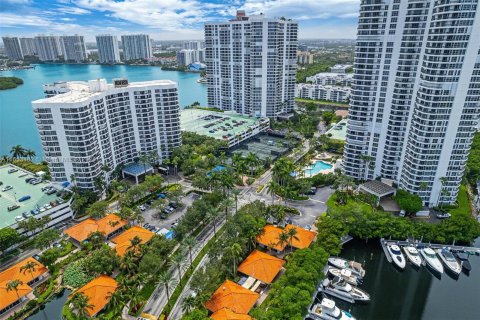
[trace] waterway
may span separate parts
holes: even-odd
[[[55,296],[34,314],[27,318],[27,320],[62,320],[61,312],[62,314],[62,309],[71,291],[65,288],[62,292]]]
[[[424,266],[417,271],[409,265],[404,271],[399,271],[387,261],[378,241],[371,241],[367,243],[355,240],[345,246],[341,256],[348,259],[352,259],[365,264],[366,274],[363,284],[359,287],[371,295],[371,301],[367,304],[350,304],[335,298],[338,306],[346,311],[350,310],[351,314],[358,319],[363,320],[474,320],[480,319],[480,257],[471,255],[470,260],[472,267],[469,277],[463,273],[456,280],[444,273],[440,279],[434,276]],[[480,246],[480,239],[476,240],[476,247]]]
[[[12,146],[19,144],[25,148],[32,149],[37,153],[37,161],[41,161],[42,150],[33,115],[31,101],[44,97],[42,85],[59,81],[88,80],[100,78],[106,78],[109,83],[113,78],[126,77],[132,82],[165,79],[173,80],[178,83],[179,93],[179,103],[182,108],[198,100],[204,106],[207,102],[206,85],[197,83],[200,74],[174,71],[162,71],[160,67],[117,65],[113,66],[91,65],[44,64],[36,65],[36,69],[16,70],[0,72],[0,76],[16,76],[23,79],[24,84],[12,89],[0,91],[0,155],[8,154]]]

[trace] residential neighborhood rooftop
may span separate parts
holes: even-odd
[[[238,271],[244,274],[268,284],[272,283],[272,282],[282,268],[286,261],[275,257],[257,250],[254,250],[242,263],[238,268]]]
[[[102,232],[106,236],[125,226],[127,222],[114,214],[108,214],[108,215],[98,220],[95,220],[90,218],[83,221],[71,227],[64,232],[70,236],[70,237],[79,242],[85,241],[91,233],[96,232]]]
[[[133,226],[117,236],[112,239],[112,242],[116,244],[115,249],[119,256],[123,257],[129,249],[131,245],[131,240],[136,237],[140,238],[142,244],[148,243],[155,234],[151,231],[139,226]]]
[[[102,310],[108,303],[110,299],[112,293],[115,292],[118,286],[117,282],[112,278],[105,275],[101,275],[88,283],[84,286],[78,289],[77,293],[82,293],[88,298],[89,304],[93,306],[87,309],[88,314],[92,317]]]
[[[309,247],[311,243],[312,243],[316,236],[316,232],[310,231],[294,225],[287,224],[285,228],[281,228],[268,224],[264,227],[262,234],[257,237],[257,242],[267,247],[273,248],[278,251],[283,251],[289,243],[279,244],[279,236],[283,231],[287,231],[291,228],[297,229],[297,233],[292,240],[292,247],[299,249],[303,249]]]
[[[252,319],[249,315],[236,313],[227,308],[224,308],[217,311],[211,315],[211,319],[218,320],[250,320]]]
[[[244,288],[236,283],[229,280],[226,280],[214,293],[210,299],[205,303],[205,307],[212,312],[216,312],[220,310],[225,308],[229,309],[235,313],[246,314],[252,309],[260,295],[245,288]]]

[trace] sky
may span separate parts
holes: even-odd
[[[33,36],[37,34],[49,34],[62,35],[77,34],[84,35],[87,41],[93,41],[96,34],[120,34],[146,33],[156,40],[186,40],[203,38],[203,26],[204,22],[225,21],[233,17],[237,9],[245,10],[249,14],[263,13],[268,17],[284,17],[293,19],[299,22],[299,39],[327,38],[340,39],[355,39],[357,18],[360,0],[197,0],[0,0],[0,36]]]

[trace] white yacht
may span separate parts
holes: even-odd
[[[355,287],[349,284],[344,280],[336,276],[333,280],[325,279],[322,283],[322,287],[320,290],[330,295],[341,299],[351,303],[360,302],[366,302],[370,301],[370,296],[366,292]]]
[[[419,267],[420,267],[422,263],[422,259],[420,255],[418,250],[413,246],[407,246],[403,247],[405,254],[407,258],[414,266]]]
[[[392,260],[396,266],[400,268],[400,269],[404,269],[406,266],[406,260],[402,253],[400,248],[398,245],[394,244],[392,245],[387,245],[387,249],[391,256]]]
[[[338,269],[333,267],[329,267],[328,269],[328,273],[335,277],[337,277],[341,278],[351,285],[355,285],[355,286],[359,285],[361,281],[360,280],[357,276],[353,275],[351,270],[347,269]]]
[[[336,307],[335,302],[327,298],[323,298],[321,303],[313,304],[310,309],[308,317],[317,320],[355,320],[355,318],[349,313]]]
[[[440,273],[441,275],[444,271],[443,265],[436,255],[434,250],[430,249],[432,248],[427,247],[427,248],[422,249],[421,248],[420,253],[425,260],[428,266],[436,272]]]
[[[329,258],[328,259],[328,263],[333,266],[339,269],[346,269],[351,270],[352,273],[358,277],[359,277],[363,278],[365,275],[365,271],[360,263],[354,261],[350,261],[337,257],[331,257]]]
[[[462,269],[462,265],[448,249],[444,248],[442,249],[437,249],[436,251],[441,260],[448,269],[448,270],[452,271],[455,275],[459,275]]]

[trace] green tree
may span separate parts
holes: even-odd
[[[185,314],[189,314],[195,306],[195,298],[191,295],[187,297],[182,301],[182,310]]]
[[[88,273],[96,276],[102,274],[106,274],[110,275],[120,265],[120,261],[115,251],[111,248],[107,246],[102,246],[101,248],[92,252],[89,256],[85,258],[84,265],[87,272]]]
[[[294,227],[292,227],[288,229],[287,228],[286,232],[288,236],[289,240],[289,244],[292,252],[293,249],[293,239],[298,240],[298,237],[296,236],[298,232]]]
[[[108,206],[108,203],[105,201],[97,201],[92,204],[87,208],[86,213],[93,219],[97,220],[101,218],[105,217]]]
[[[415,213],[421,210],[422,210],[423,205],[422,200],[420,196],[412,194],[404,190],[400,189],[398,189],[396,193],[395,200],[401,209],[404,210],[409,213]]]
[[[71,301],[73,308],[79,318],[84,319],[90,318],[89,317],[88,309],[93,309],[94,305],[90,304],[89,299],[84,293],[78,292],[72,297]]]
[[[284,231],[282,231],[278,236],[278,240],[277,244],[281,247],[283,247],[287,244],[289,243],[289,234]]]
[[[33,275],[33,272],[36,271],[36,267],[39,265],[36,262],[32,261],[28,261],[27,263],[20,267],[20,271],[25,274],[27,272],[29,272],[31,276],[33,282],[34,278],[35,279]]]
[[[52,266],[55,262],[60,256],[60,250],[57,248],[50,248],[52,249],[48,249],[43,252],[40,257],[40,262],[51,269]]]
[[[227,253],[231,256],[233,265],[233,274],[234,278],[236,278],[237,270],[237,262],[240,257],[242,253],[242,248],[240,244],[238,243],[233,243],[232,245],[227,248]]]
[[[184,266],[183,256],[181,252],[180,252],[173,254],[170,258],[170,260],[169,265],[173,267],[177,270],[178,274],[178,280],[181,286],[182,284],[181,280],[182,278],[182,274],[181,274],[183,266]]]
[[[183,240],[183,245],[187,248],[189,255],[190,264],[190,268],[194,267],[193,266],[193,257],[192,252],[197,242],[196,241],[194,237],[189,236]]]
[[[55,229],[46,229],[38,234],[35,238],[34,244],[36,248],[43,249],[50,247],[55,241],[59,239],[60,235],[59,231]]]
[[[93,247],[91,248],[100,248],[104,243],[105,239],[105,235],[104,233],[99,231],[95,231],[90,233],[87,238],[87,242]]]
[[[168,300],[167,304],[170,305],[170,289],[176,285],[177,283],[178,282],[174,279],[172,277],[169,273],[165,272],[163,272],[158,275],[158,284],[163,286],[165,290],[167,296],[167,300]]]
[[[16,145],[11,148],[10,152],[12,156],[12,158],[16,159],[25,157],[26,153],[26,150],[20,145]]]
[[[6,290],[9,291],[15,291],[17,296],[17,300],[21,299],[20,298],[18,292],[18,287],[24,284],[21,280],[15,279],[7,282]]]

